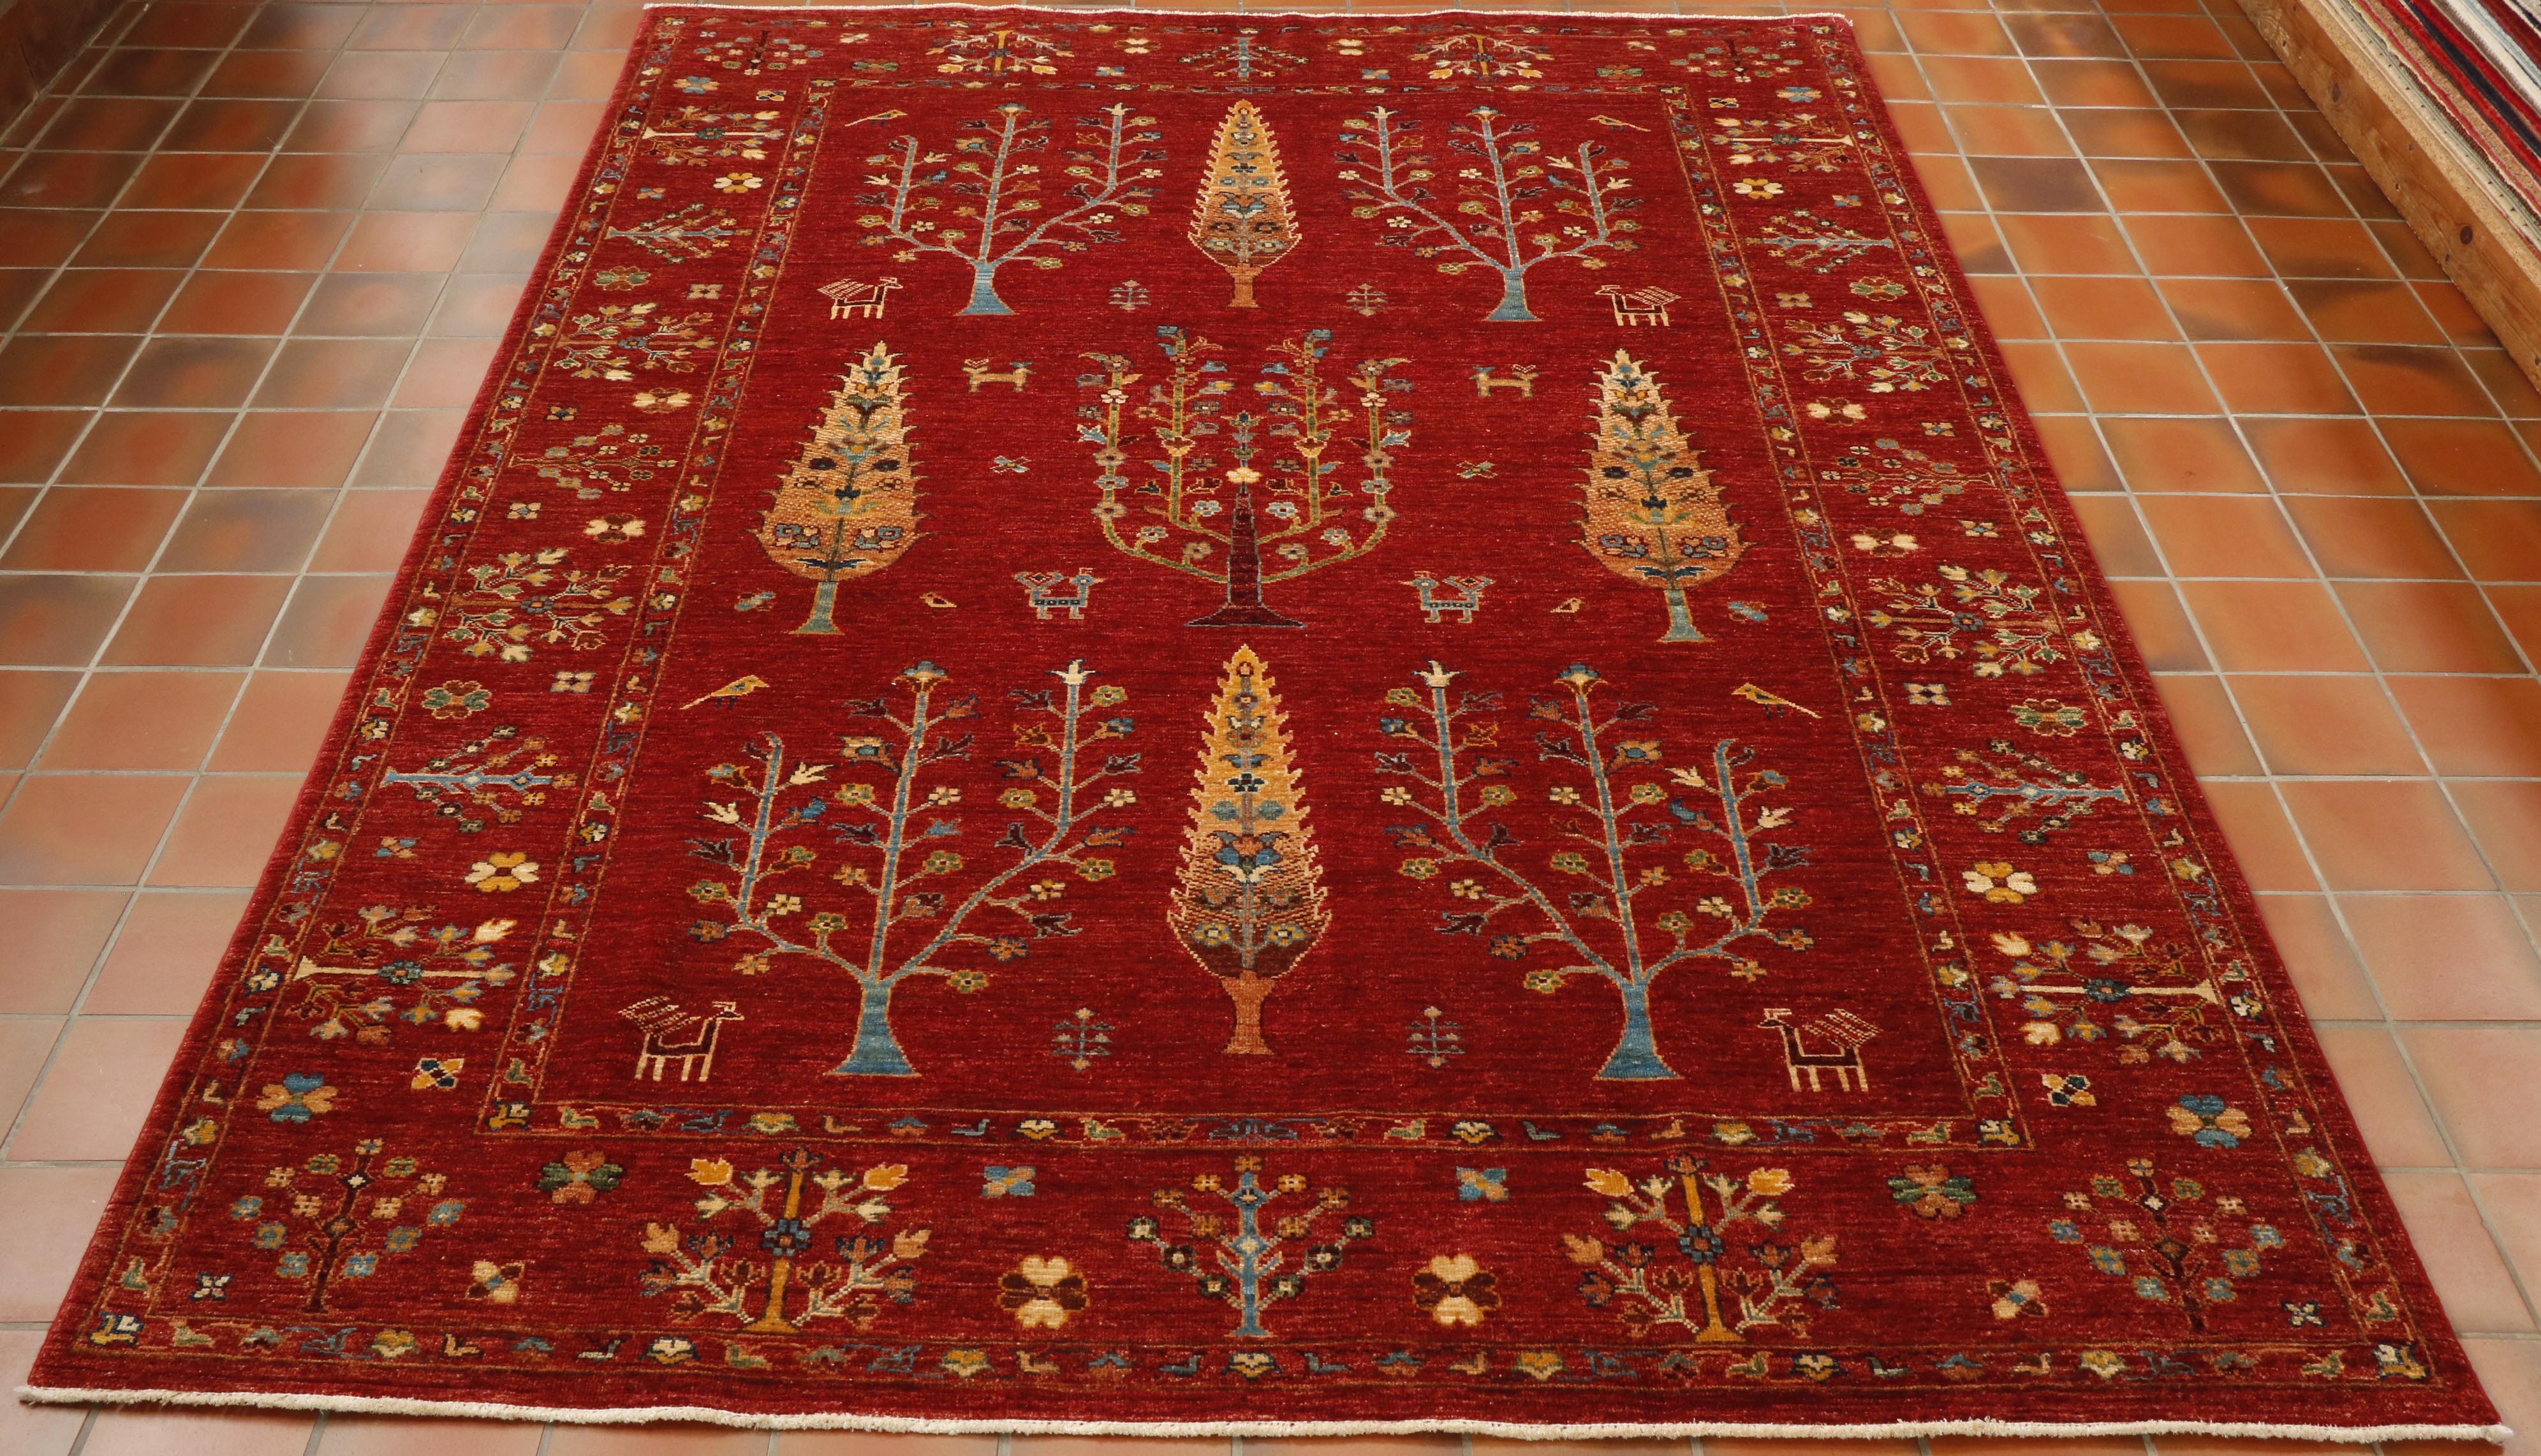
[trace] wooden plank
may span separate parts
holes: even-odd
[[[2240,5],[2425,245],[2502,340],[2524,373],[2541,387],[2541,255],[2517,227],[2518,210],[2505,199],[2484,164],[2418,94],[2413,82],[2381,61],[2374,37],[2330,0],[2239,0]]]

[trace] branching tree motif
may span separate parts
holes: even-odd
[[[1413,62],[1425,67],[1428,79],[1435,81],[1536,79],[1543,77],[1542,63],[1553,59],[1552,53],[1524,37],[1537,33],[1502,31],[1491,33],[1459,33],[1424,42],[1412,52]]]
[[[1051,121],[1031,117],[1022,103],[1006,103],[990,117],[967,120],[952,152],[924,151],[914,135],[904,135],[865,162],[882,170],[863,180],[878,190],[857,197],[862,205],[887,209],[858,216],[869,246],[904,245],[894,257],[907,262],[931,252],[959,259],[973,270],[973,291],[964,315],[1011,315],[994,286],[997,268],[1019,258],[1044,269],[1059,267],[1062,255],[1122,240],[1113,226],[1121,216],[1144,216],[1155,190],[1143,183],[1163,175],[1157,164],[1167,158],[1154,119],[1119,103],[1096,115],[1077,119],[1079,130],[1062,175],[1073,180],[1058,210],[1043,213],[1057,202],[1043,195],[1037,158],[1051,146]],[[932,216],[946,209],[937,188],[957,199],[949,211],[960,225],[945,227]]]
[[[325,1315],[339,1280],[372,1277],[384,1258],[409,1253],[421,1244],[428,1229],[456,1225],[466,1208],[462,1201],[445,1198],[447,1174],[423,1171],[414,1156],[385,1157],[381,1139],[356,1142],[349,1157],[332,1153],[314,1154],[298,1166],[279,1165],[263,1181],[267,1194],[244,1196],[229,1206],[233,1218],[254,1224],[252,1239],[257,1249],[277,1252],[276,1276],[308,1283],[304,1312]]]
[[[692,355],[705,344],[713,325],[711,316],[702,312],[677,317],[658,314],[656,303],[603,305],[594,313],[575,316],[566,328],[544,323],[532,329],[536,335],[557,339],[547,367],[582,380],[631,381],[634,369],[687,373],[694,367]]]
[[[261,967],[251,973],[254,988],[268,989],[285,982],[305,987],[293,1014],[312,1023],[310,1035],[327,1041],[349,1037],[362,1046],[385,1046],[393,1040],[395,1024],[471,1032],[481,1029],[484,1015],[478,1004],[488,989],[510,984],[518,972],[498,948],[518,922],[505,918],[488,919],[472,926],[436,920],[432,908],[369,906],[357,910],[355,920],[327,923],[320,944],[305,951],[289,972]]]
[[[1308,1248],[1292,1270],[1282,1246],[1314,1234],[1317,1223],[1348,1207],[1348,1192],[1333,1186],[1314,1192],[1303,1174],[1279,1175],[1266,1188],[1261,1158],[1248,1156],[1235,1159],[1236,1184],[1229,1189],[1218,1174],[1194,1175],[1189,1192],[1171,1187],[1151,1196],[1156,1207],[1182,1214],[1190,1243],[1170,1242],[1158,1215],[1141,1215],[1131,1220],[1127,1236],[1134,1242],[1153,1245],[1165,1270],[1191,1277],[1202,1298],[1228,1305],[1241,1315],[1233,1338],[1270,1339],[1260,1321],[1265,1308],[1301,1293],[1309,1279],[1340,1268],[1348,1244],[1372,1236],[1375,1222],[1366,1216],[1343,1216],[1336,1236]],[[1305,1209],[1266,1220],[1263,1210],[1280,1199],[1312,1198]],[[1232,1208],[1232,1217],[1205,1205],[1195,1208],[1191,1194],[1203,1195]]]
[[[1755,751],[1723,738],[1711,747],[1708,778],[1701,767],[1662,768],[1663,745],[1655,738],[1625,737],[1655,717],[1654,705],[1628,701],[1602,711],[1591,698],[1602,680],[1587,666],[1573,666],[1560,678],[1567,697],[1532,697],[1527,718],[1536,724],[1537,763],[1567,765],[1578,777],[1550,787],[1553,835],[1572,845],[1552,852],[1544,868],[1583,887],[1557,894],[1507,852],[1521,841],[1502,822],[1482,815],[1517,802],[1517,760],[1498,756],[1497,692],[1448,693],[1456,674],[1434,662],[1418,676],[1423,689],[1391,689],[1379,726],[1386,736],[1420,748],[1376,754],[1376,770],[1416,781],[1383,789],[1383,802],[1418,811],[1429,823],[1387,827],[1397,846],[1411,852],[1400,871],[1422,882],[1470,865],[1474,873],[1446,884],[1461,906],[1443,914],[1440,932],[1487,937],[1493,957],[1522,962],[1547,945],[1569,961],[1525,972],[1524,986],[1549,995],[1575,976],[1599,977],[1617,989],[1626,1010],[1623,1032],[1599,1078],[1667,1079],[1677,1076],[1656,1050],[1648,1007],[1649,988],[1662,972],[1689,961],[1714,961],[1744,980],[1769,973],[1753,952],[1763,944],[1802,952],[1814,943],[1805,928],[1775,923],[1776,916],[1810,905],[1810,895],[1797,887],[1766,888],[1769,876],[1807,864],[1808,847],[1765,837],[1790,824],[1792,810],[1757,802],[1788,782],[1778,770],[1748,770]],[[1649,851],[1673,851],[1682,834],[1698,837],[1678,862],[1694,879],[1689,890],[1666,865],[1634,861]],[[1665,895],[1680,903],[1662,911],[1655,903]]]
[[[1247,647],[1237,649],[1208,714],[1180,881],[1166,918],[1185,949],[1223,985],[1235,1006],[1235,1029],[1224,1051],[1229,1055],[1270,1055],[1262,1035],[1262,1007],[1277,981],[1313,949],[1330,923],[1322,878],[1274,687],[1264,662]]]
[[[590,651],[602,644],[608,618],[625,616],[634,599],[618,590],[630,567],[617,563],[593,570],[559,569],[568,559],[567,547],[550,547],[532,552],[507,552],[493,561],[468,567],[470,585],[430,605],[437,595],[427,590],[427,605],[418,606],[404,618],[410,627],[439,627],[445,639],[472,656],[494,656],[504,662],[528,662],[539,644]]]
[[[1871,626],[1895,633],[1897,660],[1914,666],[1974,655],[1973,674],[1979,678],[2036,675],[2065,657],[2063,627],[2052,609],[2042,607],[2043,589],[2014,582],[2004,571],[1943,564],[1935,569],[1942,583],[1911,583],[1893,578],[1875,578],[1868,584],[1887,600],[1862,612],[1862,619]],[[2085,652],[2097,647],[2096,633],[2076,632],[2071,645]]]
[[[1394,453],[1411,441],[1411,412],[1391,405],[1388,394],[1409,394],[1411,383],[1387,373],[1401,358],[1365,359],[1343,387],[1327,383],[1321,372],[1333,335],[1319,328],[1276,346],[1256,387],[1263,408],[1225,413],[1224,398],[1236,390],[1214,344],[1167,325],[1156,331],[1171,372],[1133,407],[1131,388],[1143,378],[1124,355],[1087,353],[1103,372],[1080,376],[1080,386],[1102,392],[1080,410],[1079,439],[1094,446],[1103,499],[1093,510],[1116,549],[1224,587],[1224,605],[1190,625],[1292,627],[1300,623],[1266,607],[1262,589],[1370,552],[1382,542],[1396,514],[1388,503]],[[1325,459],[1353,417],[1342,390],[1356,386],[1362,527],[1343,525],[1353,491],[1336,478],[1343,462]],[[1134,486],[1125,472],[1132,440],[1124,412],[1149,424],[1164,459],[1148,462],[1159,477]],[[1199,451],[1206,436],[1228,439],[1233,466]],[[1136,509],[1150,520],[1123,530],[1133,506],[1124,495],[1147,497]],[[1256,487],[1272,498],[1257,509]]]
[[[2155,1056],[2185,1064],[2225,1040],[2224,999],[2195,949],[2179,942],[2157,941],[2148,927],[2079,919],[2069,922],[2076,938],[2036,941],[2015,933],[1997,932],[1991,938],[1995,949],[2011,963],[2007,971],[1995,976],[1988,986],[1998,999],[2017,1002],[2027,1017],[2020,1034],[2032,1046],[2054,1046],[2065,1042],[2097,1043],[2116,1036],[2118,1061],[2142,1065]]]
[[[1425,184],[1437,176],[1435,156],[1420,151],[1419,123],[1382,107],[1343,124],[1340,175],[1356,218],[1384,217],[1390,233],[1379,240],[1383,246],[1409,248],[1421,258],[1439,258],[1438,271],[1452,275],[1477,266],[1494,271],[1504,285],[1500,303],[1488,317],[1490,322],[1537,322],[1527,303],[1526,274],[1544,261],[1569,257],[1592,269],[1606,265],[1597,251],[1632,251],[1638,222],[1616,215],[1638,207],[1638,199],[1617,195],[1630,186],[1623,162],[1598,143],[1582,141],[1570,155],[1547,157],[1531,122],[1502,126],[1500,111],[1486,105],[1452,125],[1448,149],[1472,162],[1457,169],[1456,222],[1438,209],[1447,205]],[[1552,210],[1570,220],[1551,226],[1537,199],[1552,196]]]
[[[2128,1280],[2141,1299],[2179,1309],[2192,1333],[2207,1332],[2209,1307],[2238,1298],[2236,1282],[2262,1274],[2262,1252],[2284,1247],[2282,1233],[2263,1221],[2251,1220],[2243,1200],[2228,1195],[2211,1199],[2200,1181],[2159,1175],[2150,1159],[2129,1160],[2125,1177],[2094,1175],[2089,1191],[2066,1194],[2067,1216],[2050,1221],[2047,1231],[2059,1243],[2083,1244],[2090,1263],[2101,1274]]]
[[[951,889],[967,857],[945,844],[965,831],[961,816],[946,813],[964,797],[955,783],[920,784],[938,764],[972,757],[974,735],[957,727],[980,715],[975,695],[942,700],[946,672],[923,661],[899,676],[908,706],[895,713],[888,698],[850,699],[846,712],[888,731],[846,736],[839,745],[846,771],[879,770],[881,777],[839,783],[823,793],[834,764],[790,760],[780,737],[765,734],[741,762],[716,764],[707,777],[743,797],[705,803],[705,818],[740,835],[690,840],[690,852],[732,876],[700,881],[688,891],[713,916],[692,923],[690,934],[706,943],[744,935],[756,944],[734,966],[745,976],[765,973],[777,958],[802,958],[852,978],[861,992],[860,1017],[851,1050],[832,1075],[916,1075],[895,1038],[889,1014],[895,989],[911,977],[939,979],[960,994],[988,985],[986,970],[948,963],[970,953],[1003,964],[1027,957],[1035,941],[1080,933],[1060,905],[1069,887],[1051,873],[1064,868],[1089,884],[1113,877],[1115,861],[1088,852],[1125,843],[1129,829],[1092,823],[1102,812],[1135,802],[1128,788],[1102,784],[1140,770],[1137,754],[1110,754],[1099,768],[1080,770],[1089,748],[1128,736],[1134,721],[1113,711],[1127,695],[1120,687],[1087,688],[1095,674],[1077,662],[1053,672],[1063,691],[1014,689],[1016,757],[996,760],[999,806],[1015,814],[991,846],[1015,856],[963,893]],[[806,910],[815,888],[798,878],[821,867],[823,852],[797,836],[825,828],[839,847],[828,879],[864,902]],[[1012,933],[990,933],[973,927],[990,910],[1014,917]]]
[[[916,480],[908,442],[912,430],[904,407],[901,363],[880,340],[841,379],[814,432],[778,486],[757,532],[760,543],[776,565],[816,583],[812,608],[796,633],[836,634],[834,611],[838,582],[874,575],[899,560],[917,539]]]
[[[1677,424],[1655,377],[1620,348],[1598,379],[1596,426],[1585,478],[1581,546],[1617,575],[1659,587],[1665,595],[1670,623],[1662,642],[1706,641],[1692,619],[1686,590],[1727,574],[1747,548],[1707,470]]]
[[[533,466],[540,478],[573,491],[578,499],[595,500],[610,492],[623,492],[654,477],[654,465],[663,459],[663,448],[650,442],[647,432],[629,433],[622,424],[612,422],[594,432],[552,445],[521,463]]]
[[[908,1178],[905,1164],[875,1165],[858,1174],[821,1167],[822,1155],[798,1146],[778,1156],[776,1169],[761,1168],[738,1176],[728,1158],[694,1158],[688,1177],[706,1190],[694,1206],[706,1223],[736,1213],[758,1224],[763,1260],[736,1253],[743,1241],[719,1225],[692,1233],[648,1221],[641,1247],[655,1259],[640,1277],[645,1295],[671,1294],[674,1316],[688,1321],[713,1316],[742,1321],[747,1333],[790,1334],[822,1321],[838,1320],[860,1331],[877,1321],[885,1303],[909,1304],[915,1295],[914,1264],[925,1252],[931,1229],[903,1229],[885,1238],[879,1226],[894,1212],[888,1196]],[[813,1230],[835,1219],[859,1231],[835,1237],[835,1261],[805,1259],[817,1247]]]
[[[1790,1241],[1775,1238],[1785,1216],[1774,1201],[1795,1186],[1786,1169],[1758,1168],[1739,1178],[1708,1170],[1702,1158],[1680,1153],[1665,1160],[1664,1171],[1635,1181],[1618,1170],[1588,1169],[1586,1187],[1614,1201],[1604,1212],[1615,1238],[1563,1234],[1568,1257],[1583,1270],[1578,1289],[1591,1308],[1611,1309],[1636,1339],[1667,1325],[1687,1330],[1697,1344],[1743,1344],[1749,1331],[1772,1326],[1805,1339],[1810,1306],[1835,1308],[1838,1291],[1823,1271],[1836,1263],[1836,1237],[1829,1233]],[[1724,1231],[1742,1223],[1759,1225],[1764,1235],[1746,1247],[1744,1265],[1734,1265]],[[1646,1222],[1672,1237],[1681,1264],[1634,1235]],[[1682,1196],[1682,1216],[1672,1207],[1671,1195]],[[1735,1300],[1734,1321],[1726,1301]]]
[[[1255,308],[1254,279],[1290,252],[1300,237],[1274,139],[1266,121],[1250,102],[1239,101],[1230,109],[1213,139],[1208,167],[1196,202],[1189,241],[1228,272],[1235,283],[1230,308]]]

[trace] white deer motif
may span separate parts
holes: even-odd
[[[872,284],[859,283],[853,280],[841,280],[822,287],[819,292],[833,301],[829,317],[834,321],[854,318],[880,319],[884,317],[889,292],[902,286],[897,278],[887,276]]]
[[[653,1081],[662,1081],[671,1061],[677,1060],[681,1082],[709,1080],[722,1023],[744,1019],[735,1001],[717,1000],[707,1014],[689,1014],[676,1002],[657,994],[623,1008],[620,1013],[645,1033],[632,1075],[640,1081],[649,1072]]]

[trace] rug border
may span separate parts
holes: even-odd
[[[872,1416],[841,1412],[766,1416],[694,1405],[600,1409],[330,1395],[58,1388],[27,1385],[16,1390],[22,1402],[40,1405],[84,1404],[252,1408],[608,1425],[688,1422],[765,1430],[831,1429],[928,1434],[1021,1434],[1170,1437],[1294,1436],[1457,1433],[1531,1440],[1701,1437],[1871,1439],[1948,1436],[2067,1438],[2173,1434],[2322,1440],[2360,1445],[2389,1440],[2457,1439],[2504,1443],[2513,1432],[2504,1424],[2307,1425],[2258,1421],[2142,1420],[2087,1422],[2010,1421],[1973,1419],[1832,1425],[1722,1421],[1589,1423],[1514,1422],[1453,1418],[1348,1421],[1207,1420],[1180,1421],[983,1420]]]
[[[368,1396],[28,1385],[13,1392],[25,1404],[263,1409],[605,1424],[694,1422],[746,1429],[834,1429],[941,1434],[1034,1434],[1179,1437],[1461,1433],[1533,1440],[1693,1437],[1874,1439],[1950,1435],[2043,1438],[2178,1434],[2323,1440],[2347,1444],[2423,1439],[2507,1441],[2514,1432],[2504,1423],[2338,1425],[2183,1420],[2055,1422],[1967,1419],[1841,1424],[1720,1421],[1532,1423],[1446,1417],[1384,1420],[1069,1420],[903,1417],[839,1412],[770,1415],[700,1406],[590,1408]],[[2323,1054],[2284,954],[2256,910],[2254,892],[2192,771],[2135,632],[2118,608],[2108,580],[1954,250],[1939,254],[1979,328],[1975,333],[2027,458],[2048,488],[2040,496],[2069,545],[2120,665],[2160,743],[2178,749],[2182,807],[2201,834],[2227,850],[2217,875],[2230,901],[2250,909],[2242,930],[2274,960],[2292,1040],[2332,1098],[2321,1131],[2346,1146],[2369,1177],[2357,1191],[2399,1234],[2422,1294],[2443,1323],[2478,1398],[2496,1411],[2356,1124],[2354,1109]],[[1695,22],[1827,21],[1858,36],[1851,15],[1833,11],[1657,16],[1634,11],[1443,8],[1363,17],[1343,11],[1237,11],[1242,20],[1412,20],[1456,17]],[[1025,10],[1063,16],[1112,15],[1158,19],[1226,19],[1230,13],[1072,5],[1060,0],[901,0],[897,3],[767,5],[782,10],[906,15],[913,10]],[[130,1214],[145,1167],[127,1159],[36,1357],[38,1366],[65,1338],[59,1323],[84,1285],[109,1230]],[[363,703],[361,683],[349,684],[292,808],[290,824],[299,825],[322,798]],[[463,478],[465,443],[476,434],[504,381],[489,365],[425,509],[427,521],[445,511]],[[383,651],[431,542],[420,523],[357,660],[356,673]],[[286,825],[222,959],[225,967],[252,938],[294,852]],[[1939,235],[1938,213],[1866,60],[1862,78],[1886,140],[1915,182],[1913,203]],[[549,237],[502,337],[516,343],[539,305],[538,280],[548,274],[567,240],[560,225]],[[637,39],[658,11],[685,11],[702,18],[760,7],[747,0],[646,0]],[[180,1105],[184,1087],[173,1062],[140,1131],[145,1134]],[[181,1062],[217,1027],[208,992],[177,1053]],[[574,193],[589,187],[602,155],[597,128],[575,176]],[[622,65],[606,106],[622,109],[636,76]]]

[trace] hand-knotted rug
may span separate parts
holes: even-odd
[[[41,1397],[945,1430],[1689,1432],[2196,1431],[2475,1436],[2496,1421],[2409,1246],[1840,20],[1185,17],[937,8],[874,11],[656,9],[291,827],[165,1091],[34,1377]]]

